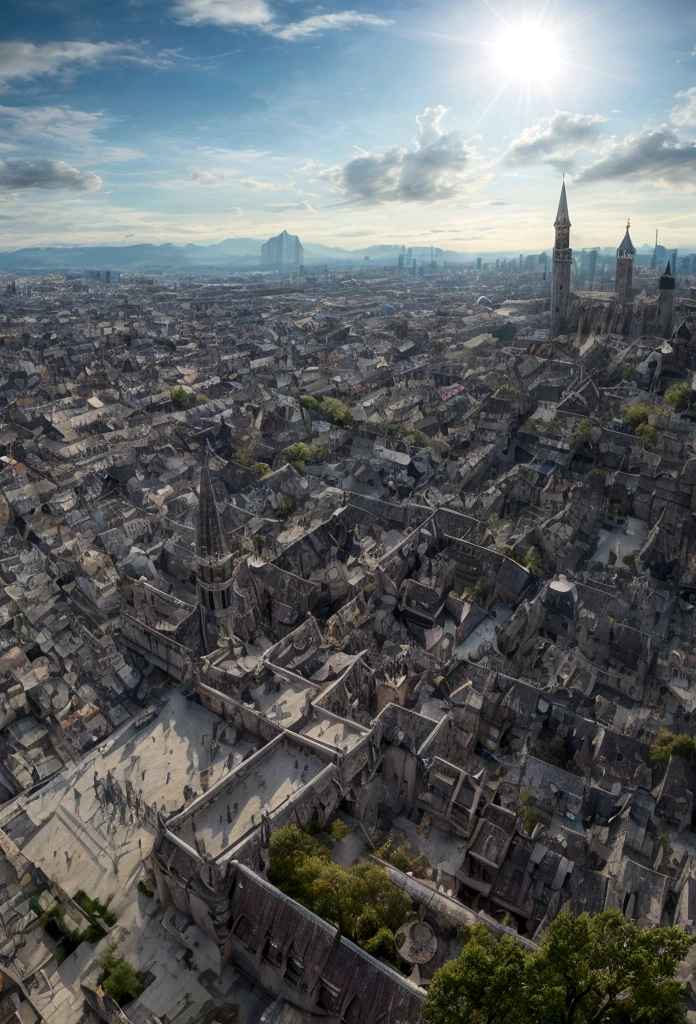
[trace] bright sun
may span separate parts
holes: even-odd
[[[547,26],[535,21],[524,21],[514,25],[508,25],[495,44],[495,62],[499,70],[511,78],[516,78],[526,83],[537,82],[547,84],[559,68],[558,44],[554,34]]]

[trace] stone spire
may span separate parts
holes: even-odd
[[[659,280],[659,289],[675,289],[675,278],[671,269],[671,262],[668,261],[665,269]]]
[[[197,529],[196,552],[198,558],[207,561],[217,561],[229,557],[229,550],[223,530],[210,475],[209,466],[209,450],[206,446],[203,464],[201,470]]]
[[[563,179],[561,192],[557,214],[554,223],[554,227],[566,227],[570,228],[571,224],[569,216],[565,183]]]
[[[573,254],[570,245],[570,223],[565,183],[563,180],[557,215],[554,224],[555,231],[550,312],[550,340],[568,333],[568,318],[570,299],[570,283]]]
[[[206,449],[201,470],[196,545],[196,573],[202,632],[205,648],[210,649],[214,646],[216,637],[209,627],[209,619],[228,619],[231,615],[233,559],[226,538],[216,501],[209,468],[209,453]]]
[[[656,325],[656,333],[663,338],[669,339],[672,335],[674,292],[676,285],[676,281],[671,269],[671,261],[668,261],[665,269],[659,280],[659,286]]]
[[[621,256],[624,254],[628,256],[635,256],[636,250],[630,237],[630,219],[627,223],[625,235],[619,247],[617,255]]]

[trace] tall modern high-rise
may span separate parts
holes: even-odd
[[[636,250],[631,240],[629,231],[630,225],[630,220],[627,225],[624,237],[617,251],[616,273],[615,280],[615,292],[620,303],[628,303],[633,299],[632,286],[632,276]]]
[[[570,223],[565,185],[563,181],[557,215],[554,223],[555,233],[555,241],[553,253],[550,336],[553,339],[568,332],[568,314],[570,295],[570,284],[572,261],[572,250],[569,246]]]
[[[298,236],[289,234],[285,230],[277,236],[271,238],[261,246],[261,260],[264,265],[274,269],[296,268],[303,264],[304,258],[304,251]]]

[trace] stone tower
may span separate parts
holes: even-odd
[[[656,330],[657,335],[664,338],[670,338],[672,333],[673,303],[676,280],[671,270],[671,265],[668,261],[664,272],[659,278],[659,291]]]
[[[553,261],[550,330],[550,336],[552,340],[560,335],[567,334],[568,328],[568,315],[570,295],[570,282],[572,262],[572,250],[569,246],[570,224],[565,185],[563,181],[557,215],[554,223],[555,233],[555,242],[553,252]]]
[[[615,280],[615,291],[619,302],[623,304],[631,302],[633,297],[632,288],[632,276],[636,250],[631,240],[629,231],[630,225],[630,220],[627,224],[625,235],[617,251],[616,273]]]
[[[230,552],[222,525],[211,480],[208,462],[208,452],[206,452],[201,470],[196,545],[196,569],[197,587],[204,643],[207,649],[214,645],[215,638],[210,636],[209,624],[211,620],[224,620],[231,616],[233,556]]]

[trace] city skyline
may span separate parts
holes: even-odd
[[[636,247],[652,243],[656,227],[668,248],[689,247],[696,243],[696,12],[680,0],[663,4],[614,2],[605,7],[558,2],[522,8],[507,3],[423,4],[385,0],[327,7],[259,0],[142,0],[108,11],[87,0],[66,7],[58,0],[48,5],[8,3],[0,45],[0,251],[35,245],[216,242],[231,237],[267,238],[285,230],[311,242],[356,249],[375,244],[434,245],[463,252],[551,251],[552,221],[562,173],[572,193],[574,249],[618,246],[628,216]]]

